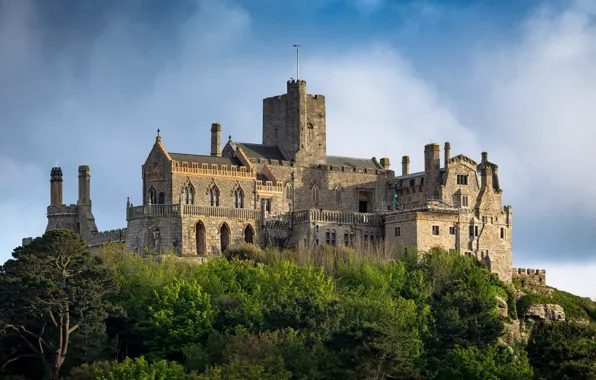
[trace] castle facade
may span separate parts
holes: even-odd
[[[532,276],[532,271],[512,269],[512,207],[503,205],[497,165],[489,161],[487,152],[483,152],[479,163],[463,155],[451,156],[450,144],[445,142],[442,161],[439,144],[429,144],[424,147],[424,171],[411,174],[409,156],[403,156],[399,175],[391,169],[389,159],[343,157],[326,155],[326,109],[324,95],[308,95],[305,80],[289,80],[286,94],[263,99],[262,140],[261,144],[236,142],[230,136],[223,147],[221,124],[213,123],[210,130],[211,150],[209,155],[170,152],[159,133],[142,167],[142,205],[126,204],[127,228],[103,232],[98,232],[92,212],[90,193],[90,170],[88,166],[79,167],[79,199],[76,205],[64,205],[62,199],[62,169],[53,167],[50,180],[51,203],[47,211],[48,229],[67,228],[80,233],[91,248],[111,241],[125,242],[127,249],[142,254],[147,250],[160,252],[173,250],[181,255],[217,256],[226,249],[242,242],[297,248],[311,247],[317,245],[373,246],[398,252],[414,249],[424,252],[438,246],[482,259],[503,280],[509,282],[514,272]]]

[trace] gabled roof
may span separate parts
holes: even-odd
[[[354,168],[375,169],[383,169],[383,167],[372,159],[360,158],[347,157],[335,156],[327,156],[327,165],[332,166],[345,166]]]
[[[281,161],[286,160],[285,158],[277,146],[271,146],[251,143],[247,143],[233,142],[232,144],[235,150],[241,147],[243,151],[248,158],[264,159],[273,160],[277,160]]]
[[[172,160],[184,162],[191,162],[213,164],[221,165],[238,166],[242,166],[241,162],[235,158],[221,157],[206,155],[200,155],[177,153],[169,153]]]

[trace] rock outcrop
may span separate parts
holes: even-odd
[[[565,321],[565,312],[563,308],[559,305],[553,304],[536,304],[532,305],[529,305],[523,313],[523,317],[528,319],[553,322],[556,321]]]

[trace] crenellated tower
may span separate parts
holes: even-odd
[[[291,80],[287,81],[287,91],[284,95],[267,98],[263,100],[263,145],[272,146],[278,146],[287,160],[292,160],[299,164],[307,166],[312,165],[326,164],[327,159],[326,146],[326,116],[325,97],[321,95],[311,95],[307,94],[306,80]]]

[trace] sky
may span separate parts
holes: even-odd
[[[64,203],[77,203],[77,166],[90,164],[93,211],[100,230],[126,227],[125,208],[127,197],[135,204],[142,203],[141,167],[151,148],[158,128],[168,151],[208,154],[210,123],[220,121],[224,137],[231,135],[235,141],[261,142],[262,99],[284,93],[287,79],[296,75],[295,44],[301,44],[301,78],[306,80],[309,93],[326,95],[328,154],[364,157],[389,157],[396,172],[400,171],[401,156],[410,155],[412,172],[422,170],[424,144],[451,142],[452,155],[464,154],[478,161],[483,150],[498,165],[504,203],[514,206],[513,263],[515,267],[547,269],[547,283],[579,295],[596,298],[596,245],[593,240],[596,230],[596,177],[589,169],[596,139],[596,0],[542,1],[252,0],[127,0],[0,0],[0,170],[0,263],[8,259],[23,237],[43,235],[47,220],[45,213],[49,202],[49,176],[52,166],[61,166],[64,174]]]

